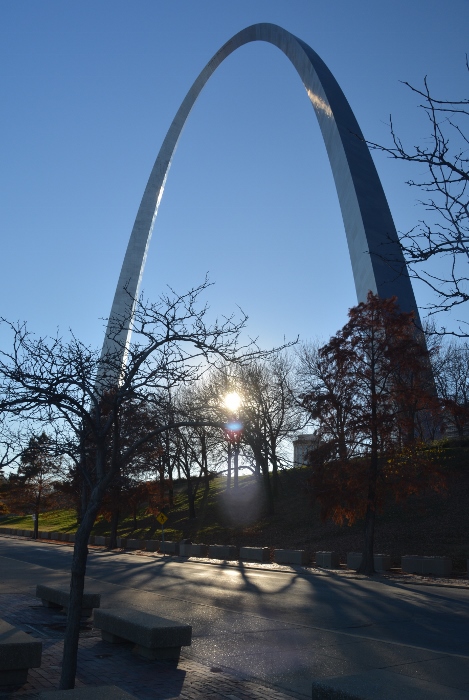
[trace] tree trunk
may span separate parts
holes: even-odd
[[[260,462],[257,456],[255,458],[255,474],[258,479],[260,479],[261,475],[261,469]]]
[[[260,461],[266,498],[267,504],[267,511],[269,515],[274,515],[274,503],[269,471],[268,466],[268,460],[263,458]]]
[[[39,536],[38,534],[39,530],[39,509],[36,509],[35,513],[34,528],[33,539],[37,540]]]
[[[71,571],[70,592],[70,603],[68,611],[67,624],[64,642],[60,689],[73,689],[75,684],[80,623],[88,550],[89,537],[97,515],[100,499],[96,492],[90,500],[87,510],[83,515],[83,519],[77,531],[75,540]]]
[[[371,428],[371,444],[370,467],[368,489],[368,498],[365,522],[365,538],[363,555],[361,564],[358,569],[358,572],[371,577],[375,572],[374,565],[374,531],[375,527],[378,465],[378,444],[377,411],[378,402],[377,398],[374,368],[373,364],[371,378]]]
[[[168,465],[168,471],[169,469],[168,478],[168,488],[169,504],[170,508],[173,508],[174,504],[174,495],[173,478],[172,474],[173,470],[172,465]]]
[[[87,500],[88,502],[87,493],[87,486],[84,478],[80,475],[80,482],[81,480],[80,489],[80,493],[79,512],[77,516],[77,521],[80,526],[87,508]]]
[[[187,480],[187,491],[189,510],[189,519],[195,519],[196,515],[195,504],[195,498],[192,480],[188,473]]]
[[[114,550],[117,546],[117,533],[120,515],[120,511],[118,507],[112,513],[111,519],[110,536],[110,543],[109,548]]]
[[[367,508],[365,520],[365,534],[364,549],[361,563],[357,572],[371,577],[375,572],[374,565],[374,540],[375,518],[376,510],[369,501]]]
[[[168,483],[168,487],[169,505],[171,509],[174,505],[173,475],[173,464],[170,455],[170,449],[169,430],[166,433],[166,454],[165,452],[167,467]]]
[[[164,505],[164,499],[165,485],[164,480],[165,470],[165,466],[160,456],[159,465],[159,495],[161,507],[165,506]]]
[[[279,489],[278,462],[275,452],[274,451],[272,454],[272,487],[273,497],[276,498],[278,497]]]
[[[232,448],[231,443],[228,443],[228,462],[227,481],[227,485],[226,487],[228,491],[231,487],[231,483],[232,465]]]
[[[234,489],[238,489],[239,484],[238,479],[239,475],[238,468],[239,450],[239,446],[236,442],[234,449],[233,460],[233,485]]]

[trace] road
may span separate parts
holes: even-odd
[[[331,573],[322,575],[266,570],[224,564],[212,565],[170,558],[148,557],[91,550],[87,572],[87,589],[102,593],[102,607],[125,604],[148,609],[165,616],[193,624],[194,634],[192,647],[184,654],[206,664],[232,670],[243,676],[262,679],[311,698],[311,681],[325,679],[369,679],[381,674],[391,682],[410,684],[412,698],[424,697],[469,698],[469,589],[412,585],[389,580],[354,579]],[[0,537],[0,582],[2,589],[33,591],[36,583],[67,583],[72,553],[71,547]]]

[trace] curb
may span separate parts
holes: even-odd
[[[368,577],[344,570],[343,571],[293,565],[288,566],[276,565],[273,569],[271,564],[262,565],[257,563],[245,562],[230,560],[211,560],[204,558],[175,556],[137,550],[116,549],[111,552],[117,555],[122,554],[133,556],[142,556],[147,558],[162,559],[170,556],[172,560],[182,563],[195,563],[216,566],[224,565],[233,568],[243,567],[251,570],[266,571],[283,574],[290,574],[300,573],[310,576],[321,576],[331,578],[343,578],[347,580],[356,580],[399,583],[405,585],[413,585],[467,590],[469,586],[469,576],[466,584],[461,584],[436,580],[422,580],[404,577],[400,574],[393,575],[389,574],[385,575],[378,573],[372,577]],[[71,547],[75,543],[56,540],[25,538],[18,535],[9,535],[0,533],[0,537],[15,539],[24,539],[45,544],[59,545]],[[89,545],[90,549],[101,551],[107,548],[102,545]]]

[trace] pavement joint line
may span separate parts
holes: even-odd
[[[135,591],[148,593],[168,600],[172,600],[200,607],[215,609],[257,619],[282,623],[282,621],[247,612],[241,612],[238,610],[194,601],[165,595],[145,588],[136,588],[132,586],[125,586],[91,576],[87,576],[88,579],[101,583],[102,582],[112,586],[124,588]],[[342,631],[341,630],[297,623],[290,623],[286,622],[285,624],[292,628],[311,629],[335,634],[352,638],[392,645],[398,647],[402,647],[443,654],[440,650],[435,650],[430,648],[417,645],[403,643],[390,640],[385,640],[367,635]],[[469,659],[469,654],[465,654],[457,653],[445,654],[448,656]],[[69,572],[68,570],[60,569],[49,569],[53,571]],[[32,565],[41,568],[49,568],[39,565]],[[19,560],[10,557],[5,557],[17,561]]]

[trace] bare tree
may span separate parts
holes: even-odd
[[[418,166],[418,180],[409,179],[408,184],[423,191],[426,197],[421,203],[428,215],[408,232],[400,236],[400,243],[412,275],[429,286],[436,295],[436,300],[428,305],[427,309],[431,315],[457,308],[469,300],[468,272],[469,252],[469,140],[467,120],[469,116],[469,100],[448,100],[436,99],[432,94],[426,77],[423,89],[418,89],[404,82],[423,102],[419,105],[428,120],[429,133],[423,144],[410,148],[405,146],[398,135],[391,118],[390,124],[393,146],[387,147],[369,142],[370,147],[385,153],[391,157]],[[466,322],[462,322],[458,331],[449,331],[444,327],[438,332],[463,337],[469,336]],[[434,272],[429,265],[434,260],[442,272]],[[387,251],[383,248],[383,258],[389,259]],[[469,64],[466,56],[466,67],[469,73]]]
[[[33,425],[60,425],[70,453],[75,446],[75,459],[87,491],[80,525],[76,533],[71,573],[70,603],[64,647],[60,688],[74,688],[81,606],[84,587],[89,537],[104,495],[116,477],[147,443],[170,430],[186,425],[210,424],[214,421],[171,421],[164,418],[150,428],[123,438],[124,411],[131,403],[154,407],[157,416],[160,391],[196,381],[214,361],[234,361],[240,353],[239,336],[246,318],[236,320],[231,317],[210,323],[207,318],[207,307],[200,308],[200,296],[209,284],[205,283],[183,295],[173,294],[164,296],[155,304],[136,302],[133,320],[133,342],[127,349],[125,366],[121,362],[123,348],[119,347],[122,325],[128,318],[112,319],[109,332],[115,336],[115,351],[100,356],[73,337],[68,341],[32,336],[25,325],[3,322],[12,335],[12,349],[0,351],[0,410]]]
[[[444,413],[443,419],[448,433],[454,433],[461,438],[468,434],[469,426],[469,344],[465,342],[452,342],[440,348],[433,363],[434,369],[435,382]]]
[[[325,356],[318,342],[302,344],[298,352],[297,379],[297,389],[302,405],[307,412],[316,430],[318,445],[322,447],[321,454],[326,454],[330,458],[336,458],[346,461],[360,451],[360,436],[356,426],[355,415],[357,407],[354,398],[353,388],[355,380],[348,363],[340,355],[332,362]]]

